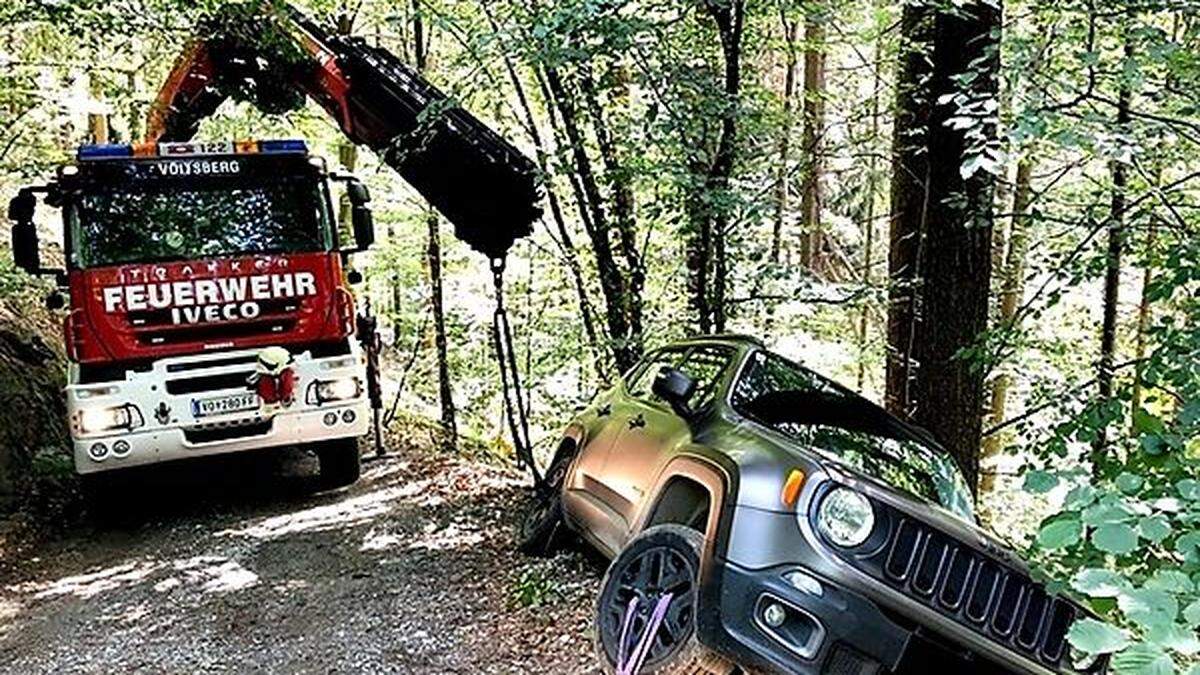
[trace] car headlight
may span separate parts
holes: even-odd
[[[84,434],[94,434],[119,429],[130,430],[141,425],[141,415],[134,406],[128,404],[121,406],[90,408],[84,409],[79,412],[79,429]]]
[[[362,386],[358,377],[347,377],[328,380],[323,380],[316,383],[315,392],[318,403],[339,401],[357,398],[361,394]]]
[[[1068,644],[1069,650],[1069,659],[1072,669],[1079,672],[1088,672],[1093,669],[1100,659],[1100,655],[1096,654],[1091,654],[1078,649],[1072,645]]]
[[[835,545],[845,548],[851,548],[863,544],[873,531],[875,522],[874,511],[869,500],[860,493],[850,488],[839,487],[834,489],[821,500],[817,515],[817,526],[821,533]]]

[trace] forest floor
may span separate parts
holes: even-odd
[[[300,454],[280,460],[280,454],[228,458],[153,469],[120,499],[120,518],[100,524],[84,522],[0,565],[0,671],[15,673],[212,672],[595,673],[591,652],[591,609],[604,564],[576,548],[545,561],[527,559],[513,549],[512,524],[526,494],[521,474],[495,464],[411,448],[395,449],[388,458],[366,464],[362,481],[346,491],[314,495],[308,487],[315,462]]]

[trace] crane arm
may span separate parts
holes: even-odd
[[[159,93],[149,115],[148,141],[189,141],[203,119],[211,115],[228,98],[250,101],[265,112],[278,113],[300,107],[306,95],[322,107],[351,141],[373,150],[455,226],[456,236],[491,258],[501,258],[516,240],[529,234],[540,215],[541,188],[536,165],[515,147],[386,50],[352,37],[335,35],[289,6],[265,4],[235,5],[201,28],[201,36],[184,48]]]

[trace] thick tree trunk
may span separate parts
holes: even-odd
[[[807,269],[823,276],[827,270],[824,252],[825,247],[822,225],[823,138],[825,133],[825,15],[818,9],[811,9],[806,19],[805,38],[805,65],[803,111],[803,142],[805,158],[805,170],[803,174],[801,210],[804,236],[800,263]]]
[[[454,403],[448,355],[448,343],[444,305],[442,258],[439,227],[441,218],[431,208],[426,216],[427,232],[426,260],[430,279],[430,299],[433,319],[439,398],[441,435],[440,442],[443,448],[451,451],[457,448],[456,408]],[[425,74],[428,67],[428,42],[420,4],[421,0],[413,0],[412,27],[413,51],[417,73]]]
[[[963,132],[947,127],[946,120],[958,110],[951,104],[938,104],[943,95],[966,92],[973,99],[994,98],[998,87],[1000,10],[988,2],[973,2],[949,15],[930,3],[905,5],[901,24],[903,47],[895,127],[889,267],[891,286],[889,295],[887,405],[891,411],[929,430],[954,455],[972,486],[976,487],[983,407],[983,373],[959,353],[973,345],[986,328],[990,278],[994,177],[980,170],[965,178],[961,169],[968,151]],[[968,86],[960,84],[960,76],[971,70],[978,71]],[[985,133],[994,138],[994,126]]]
[[[1032,177],[1035,164],[1031,157],[1025,156],[1019,161],[1012,196],[1012,210],[1005,258],[1002,262],[1002,281],[998,315],[998,324],[1009,330],[1016,330],[1015,320],[1024,292],[1025,269],[1028,246],[1028,230],[1032,197]],[[1005,419],[1011,375],[1002,369],[992,383],[989,427],[1001,424]],[[986,460],[997,457],[1003,449],[1002,435],[994,432],[984,440],[981,463],[988,464]],[[986,470],[980,474],[980,495],[991,493],[995,488],[995,470]]]
[[[785,11],[781,7],[780,14],[781,24],[785,38],[787,63],[782,100],[783,105],[782,122],[778,143],[778,163],[774,190],[775,196],[770,261],[774,265],[778,265],[780,261],[783,231],[789,203],[789,178],[791,150],[791,136],[793,124],[794,97],[798,64],[797,45],[799,22],[795,20],[789,20]]]

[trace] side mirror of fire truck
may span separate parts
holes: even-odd
[[[366,185],[356,179],[350,179],[347,184],[347,194],[352,208],[351,217],[357,249],[361,251],[367,249],[374,243],[375,237],[373,214],[368,205],[371,199],[369,191]]]
[[[12,232],[12,246],[14,262],[16,266],[30,274],[38,274],[41,270],[38,236],[33,220],[36,204],[36,199],[30,190],[21,190],[9,203],[8,218],[13,221]]]

